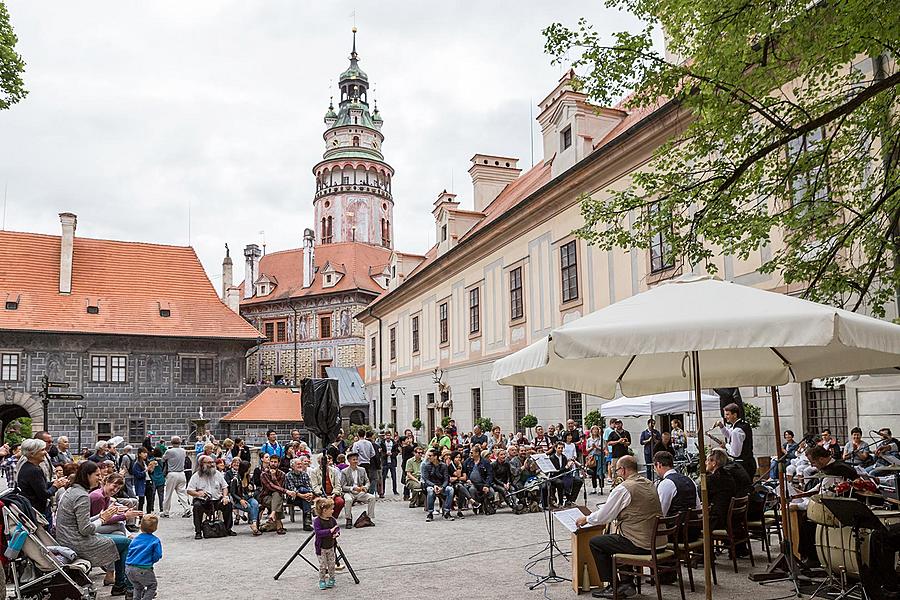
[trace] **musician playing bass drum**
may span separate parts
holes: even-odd
[[[728,425],[727,429],[721,421],[717,425],[726,442],[725,446],[728,455],[741,465],[749,476],[751,481],[755,478],[757,467],[753,452],[753,433],[749,424],[740,417],[740,409],[737,404],[732,403],[725,406],[723,410],[725,420]]]

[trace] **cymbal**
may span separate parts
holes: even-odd
[[[888,465],[886,466],[878,467],[873,470],[872,474],[884,473],[889,472],[900,472],[900,465]]]
[[[855,497],[856,496],[871,497],[884,498],[883,494],[878,493],[861,490],[858,490],[854,492]]]

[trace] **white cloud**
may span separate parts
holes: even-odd
[[[115,1],[83,3],[7,1],[27,69],[25,78],[30,94],[22,103],[0,114],[0,187],[8,184],[7,229],[59,233],[56,213],[69,210],[79,215],[79,235],[187,245],[189,203],[191,207],[191,241],[218,289],[223,244],[228,242],[236,255],[264,229],[269,250],[295,247],[312,219],[313,165],[321,159],[323,123],[330,87],[348,64],[352,5],[336,2],[160,1],[140,4]],[[535,160],[541,159],[539,134],[528,110],[553,88],[561,72],[543,52],[541,29],[556,20],[572,25],[583,15],[605,32],[639,26],[632,17],[603,8],[600,2],[518,0],[514,2],[421,2],[390,0],[356,5],[360,62],[377,88],[378,105],[384,117],[385,155],[397,172],[394,184],[397,247],[422,252],[432,243],[431,204],[441,189],[454,187],[464,205],[472,203],[468,158],[479,151],[520,157],[520,166],[530,166],[530,131],[535,132]],[[236,278],[243,272],[238,259]]]

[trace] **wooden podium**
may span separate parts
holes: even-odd
[[[576,593],[580,593],[584,577],[584,567],[587,566],[588,576],[588,583],[590,587],[602,587],[606,584],[601,581],[594,559],[589,546],[589,542],[592,537],[602,534],[605,526],[586,526],[571,534],[571,549],[572,581],[573,589]],[[584,506],[578,506],[579,510],[586,515],[590,515],[590,510]]]

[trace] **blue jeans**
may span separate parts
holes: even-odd
[[[256,523],[258,519],[259,511],[260,509],[258,499],[251,497],[246,499],[248,506],[245,508],[239,504],[236,505],[239,511],[244,511],[248,513],[249,523]]]
[[[452,486],[448,486],[444,487],[442,494],[443,498],[443,512],[448,513],[451,511],[453,495],[454,494]],[[434,512],[435,496],[435,490],[434,486],[428,486],[426,490],[427,494],[426,499],[427,512],[430,514]]]
[[[128,589],[132,589],[132,584],[125,575],[125,560],[131,540],[125,536],[116,534],[104,535],[113,541],[119,554],[119,558],[115,563],[115,585]]]

